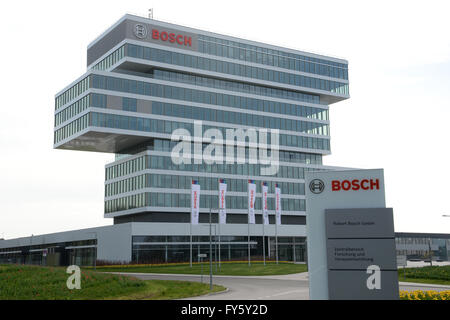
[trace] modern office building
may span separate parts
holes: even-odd
[[[409,233],[404,232],[400,233],[396,233],[396,248],[398,256],[405,256],[409,259],[414,260],[429,260],[430,258],[434,260],[450,261],[450,234],[424,233]]]
[[[330,134],[329,105],[349,98],[348,64],[346,60],[294,50],[195,29],[126,14],[87,47],[87,72],[59,92],[55,98],[54,149],[114,153],[115,160],[105,166],[105,192],[104,217],[113,219],[115,225],[42,236],[0,241],[0,255],[31,261],[42,253],[61,264],[77,263],[90,264],[94,259],[111,261],[154,262],[189,261],[191,233],[195,255],[209,248],[209,215],[211,210],[216,242],[220,233],[220,256],[222,260],[247,258],[248,233],[250,232],[251,254],[254,258],[262,257],[262,247],[269,258],[275,258],[275,232],[278,236],[280,260],[306,261],[305,198],[304,172],[310,170],[331,170],[335,168],[322,165],[322,157],[330,153]],[[196,180],[201,185],[200,208],[200,224],[190,227],[191,181]],[[228,187],[226,202],[227,224],[217,225],[218,179],[225,179]],[[256,223],[248,228],[247,180],[254,180],[257,186]],[[263,228],[261,216],[261,182],[268,184],[270,223]],[[282,223],[275,230],[274,191],[276,183],[280,186],[282,195]],[[174,151],[184,141],[196,157],[180,159]],[[232,137],[221,146],[221,137]]]

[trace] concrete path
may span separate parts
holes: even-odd
[[[309,300],[309,289],[308,272],[286,275],[256,276],[213,276],[213,283],[221,285],[229,289],[225,292],[204,296],[189,298],[189,300]],[[133,276],[143,280],[151,280],[156,279],[165,280],[202,281],[202,277],[198,275],[174,274],[125,273],[120,274]],[[415,290],[432,290],[439,291],[450,290],[450,285],[440,285],[400,282],[400,290],[414,291]],[[203,275],[203,283],[209,283],[209,275]]]

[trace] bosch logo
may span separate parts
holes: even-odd
[[[380,190],[380,184],[379,179],[364,179],[360,180],[358,179],[354,179],[352,180],[333,180],[331,183],[331,190],[334,191],[347,191],[351,190],[355,191],[362,190]]]
[[[323,181],[319,179],[315,179],[310,182],[309,187],[310,191],[315,194],[318,194],[322,193],[325,188],[325,185]]]
[[[141,24],[136,24],[133,31],[135,36],[140,39],[145,39],[147,37],[148,33],[148,31],[145,25]]]
[[[191,47],[192,45],[192,38],[189,36],[184,35],[180,34],[171,33],[166,31],[161,31],[157,29],[152,29],[152,39],[155,40],[159,40],[164,42],[175,43],[179,45],[182,45]]]

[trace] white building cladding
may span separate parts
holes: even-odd
[[[256,224],[251,227],[252,256],[262,256],[261,183],[267,182],[269,193],[270,226],[266,226],[266,255],[274,257],[274,196],[276,183],[281,189],[282,224],[278,229],[281,260],[304,260],[305,220],[305,195],[304,172],[308,170],[329,170],[334,168],[322,166],[322,156],[330,153],[329,104],[349,98],[347,61],[217,34],[126,14],[87,47],[88,71],[55,96],[54,148],[115,153],[117,160],[105,166],[105,217],[114,219],[115,226],[131,223],[133,227],[127,231],[131,242],[129,259],[136,261],[189,261],[189,221],[191,180],[197,180],[201,187],[200,208],[200,225],[193,227],[194,243],[202,251],[207,229],[202,224],[207,223],[210,207],[213,212],[213,222],[217,223],[218,179],[225,179],[228,186],[226,203],[228,224],[221,226],[221,240],[225,250],[221,251],[222,259],[235,259],[247,256],[247,180],[255,180],[257,185]],[[263,175],[264,164],[258,163],[191,163],[175,164],[170,153],[179,141],[171,141],[171,134],[178,129],[184,129],[192,135],[201,120],[201,137],[209,129],[217,129],[225,138],[227,129],[242,129],[269,130],[267,143],[279,145],[278,166],[274,175]],[[120,260],[117,255],[101,256],[99,246],[98,259]],[[245,150],[246,160],[251,152],[247,146]],[[208,144],[204,143],[199,150],[207,148]],[[272,134],[276,129],[278,133],[277,139]]]

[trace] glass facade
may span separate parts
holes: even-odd
[[[278,71],[262,67],[256,67],[245,64],[235,63],[213,59],[164,50],[128,44],[126,52],[128,56],[162,63],[171,64],[230,75],[291,85],[326,91],[345,95],[349,94],[347,83],[306,76],[285,72]]]
[[[153,264],[166,263],[189,262],[190,258],[190,240],[188,236],[133,236],[132,240],[133,242],[132,257],[133,262],[140,264],[149,263]],[[248,257],[248,238],[245,236],[222,236],[219,238],[216,234],[212,236],[212,256],[214,263],[218,261],[247,261]],[[280,261],[306,262],[306,246],[304,237],[278,237],[278,256]],[[193,236],[193,256],[198,257],[198,254],[210,254],[210,241],[209,236]],[[253,261],[263,259],[263,237],[250,237],[250,254]],[[272,237],[265,237],[266,255],[266,259],[269,261],[276,261],[276,252],[275,239]],[[194,262],[200,262],[199,258],[194,258]]]
[[[0,248],[0,264],[4,263],[27,264],[47,266],[73,265],[84,266],[94,266],[97,253],[97,240],[89,240],[71,241],[55,243],[33,244],[32,238],[29,245],[25,246],[16,247]]]
[[[80,117],[54,132],[54,139],[55,143],[57,143],[87,128],[89,123],[89,119],[90,115],[88,114],[83,115],[85,116]]]
[[[199,51],[206,54],[215,55],[222,57],[271,66],[310,73],[325,76],[348,80],[348,65],[324,59],[298,54],[290,53],[280,50],[257,46],[204,35],[199,35]]]
[[[90,86],[90,77],[87,77],[77,83],[57,96],[55,100],[55,110],[57,110],[67,103],[73,100],[87,90]]]
[[[396,243],[397,255],[404,255],[410,260],[429,260],[431,255],[433,260],[442,261],[446,261],[450,260],[450,234],[431,234],[409,233],[396,233]]]

